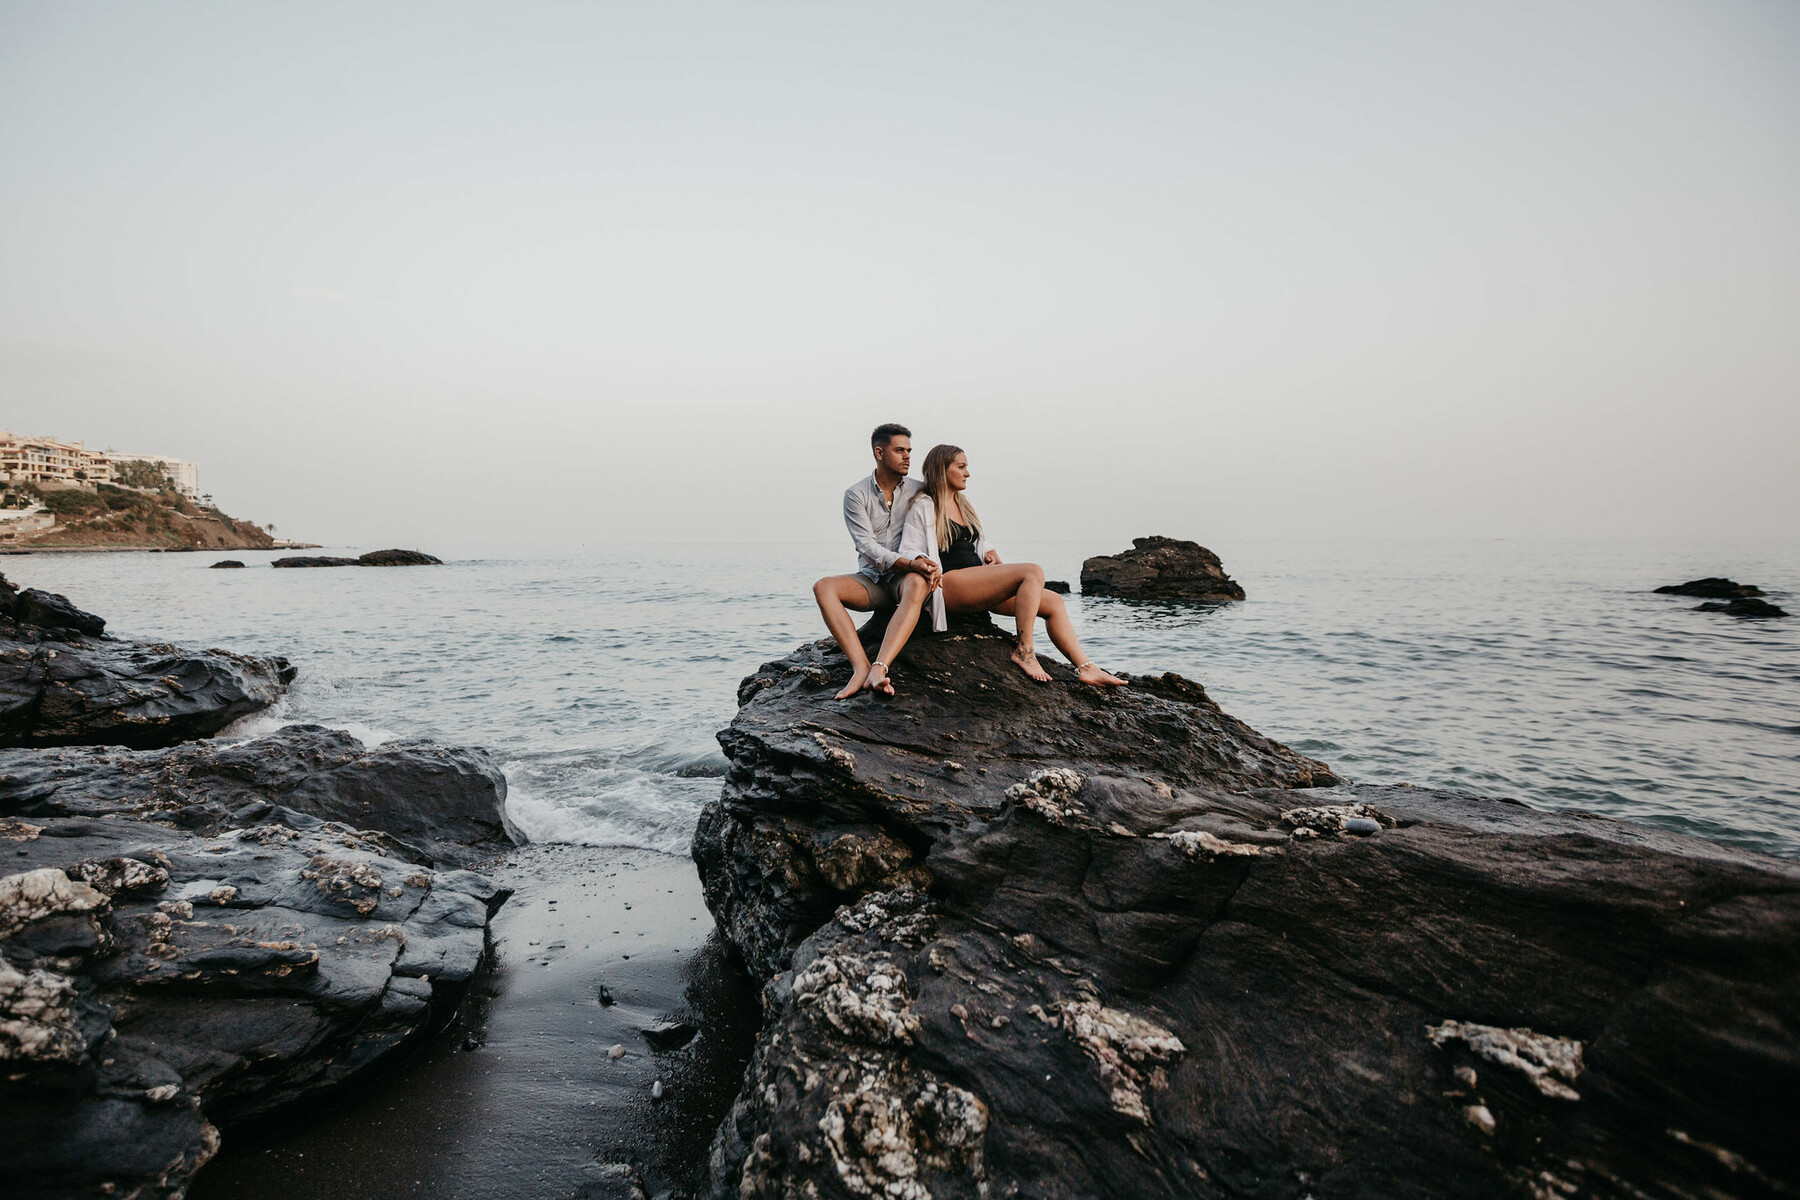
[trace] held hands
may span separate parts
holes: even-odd
[[[922,576],[926,581],[928,587],[927,596],[941,585],[942,577],[941,567],[928,558],[921,556],[909,560],[908,569]]]
[[[984,556],[984,564],[993,565],[1001,563],[1001,558],[997,551],[989,549]]]

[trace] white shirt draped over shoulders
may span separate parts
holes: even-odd
[[[920,494],[913,502],[908,513],[899,548],[899,556],[911,558],[923,557],[942,568],[937,540],[935,503],[929,494]],[[947,628],[947,611],[941,586],[932,592],[930,599],[933,632],[944,632]],[[993,548],[982,532],[977,538],[976,553],[983,559]]]

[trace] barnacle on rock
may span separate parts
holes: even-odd
[[[1537,1033],[1527,1028],[1505,1028],[1448,1020],[1438,1025],[1426,1027],[1426,1037],[1440,1049],[1451,1041],[1461,1041],[1482,1058],[1523,1072],[1544,1096],[1574,1101],[1581,1097],[1571,1086],[1583,1072],[1582,1043],[1574,1039]]]

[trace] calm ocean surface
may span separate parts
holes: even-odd
[[[1485,542],[1254,542],[1213,545],[1251,599],[1219,609],[1149,607],[1070,597],[1093,658],[1116,671],[1176,671],[1202,681],[1226,710],[1361,782],[1407,781],[1614,815],[1789,856],[1800,856],[1800,619],[1751,621],[1689,611],[1697,601],[1648,594],[1655,585],[1716,573],[1761,585],[1781,605],[1800,615],[1800,544],[1790,541],[1725,544]],[[52,589],[105,616],[116,635],[288,655],[301,673],[280,711],[243,722],[241,733],[309,721],[348,728],[370,741],[417,734],[487,747],[506,768],[515,820],[534,840],[621,844],[685,854],[698,808],[717,793],[723,760],[712,735],[734,715],[736,683],[758,665],[824,633],[808,590],[814,577],[851,568],[844,546],[828,545],[626,547],[528,555],[440,552],[444,568],[268,570],[273,553],[233,552],[249,570],[209,571],[219,554],[40,554],[0,559],[0,570],[20,585]],[[1017,542],[1002,551],[1073,582],[1091,545]]]

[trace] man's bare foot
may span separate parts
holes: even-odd
[[[863,689],[870,669],[866,667],[853,669],[852,675],[848,684],[835,695],[834,699],[843,700],[855,695]]]
[[[1097,686],[1128,686],[1127,681],[1111,674],[1090,662],[1077,668],[1078,678],[1085,683]]]
[[[864,684],[865,690],[874,691],[890,696],[895,694],[895,689],[889,679],[884,665],[878,662],[872,664]]]
[[[1016,646],[1009,657],[1031,678],[1040,682],[1048,682],[1051,678],[1041,665],[1032,649],[1024,646]]]

